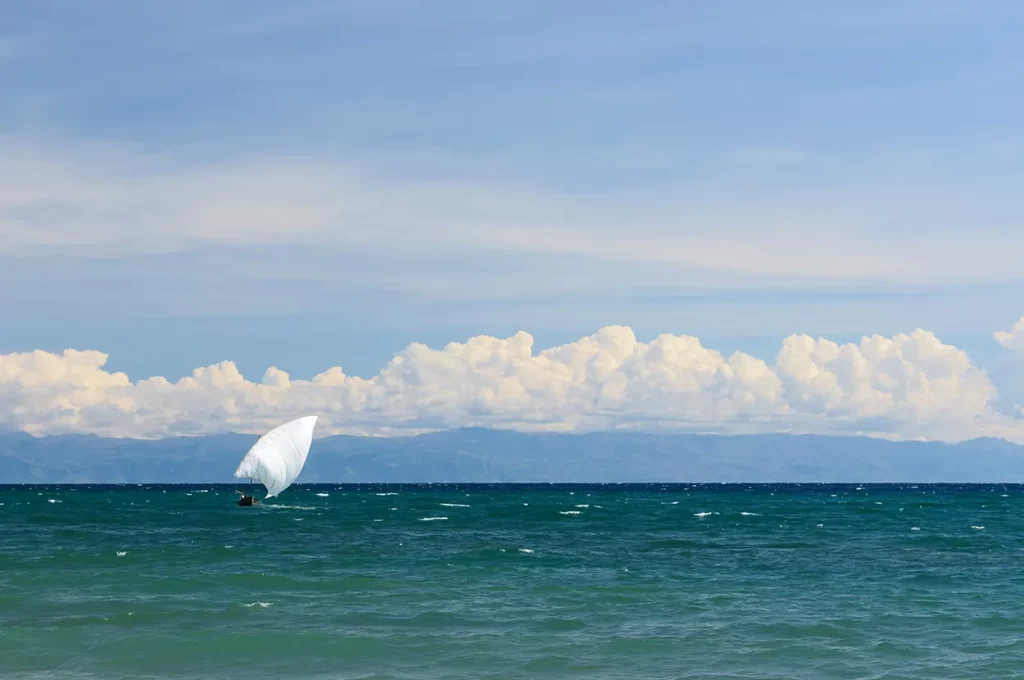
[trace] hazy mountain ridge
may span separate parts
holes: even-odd
[[[299,482],[780,482],[1024,482],[1024,447],[997,439],[978,439],[955,444],[932,442],[894,442],[872,438],[805,435],[712,435],[619,433],[565,434],[531,434],[487,429],[461,429],[403,438],[337,436],[317,439]],[[250,435],[232,434],[152,440],[107,439],[93,435],[65,435],[36,438],[23,433],[0,433],[0,483],[149,483],[231,482],[234,468],[255,439]]]

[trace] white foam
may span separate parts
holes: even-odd
[[[985,527],[984,526],[972,525],[971,528],[975,530],[984,530]]]
[[[911,527],[911,531],[919,531],[921,530],[920,527],[918,527],[914,526],[916,527]]]
[[[48,502],[52,504],[59,503],[63,502],[62,501],[54,499],[47,499]]]
[[[259,601],[247,604],[243,604],[244,607],[250,608],[254,607],[267,608],[273,605],[273,602],[268,602]]]
[[[122,557],[127,555],[128,554],[127,551],[117,551],[116,553],[117,557]]]
[[[317,493],[316,496],[321,497],[329,497],[329,494],[327,493]]]
[[[385,520],[381,519],[375,519],[372,521],[377,522],[382,522]]]
[[[580,511],[576,510],[571,510],[567,511],[559,511],[560,514],[565,515],[580,515],[581,513]]]
[[[527,548],[521,548],[520,547],[519,552],[529,554],[533,554],[534,550]]]
[[[762,514],[757,513],[742,511],[739,513],[743,516],[759,516]]]
[[[437,521],[448,520],[448,517],[444,516],[439,516],[441,517],[428,517],[420,518],[420,521]]]
[[[471,506],[467,504],[449,503],[440,503],[439,505],[443,507],[452,507],[467,508]]]
[[[821,523],[820,523],[816,525],[818,529],[819,528],[823,528],[824,525]]]
[[[694,516],[702,519],[708,516],[714,515],[718,515],[720,513],[716,512],[697,512],[699,513],[694,513]]]
[[[374,495],[379,496],[395,496],[400,495],[396,492],[388,492],[386,493],[377,493]]]
[[[589,504],[578,504],[574,506],[577,508],[588,508],[590,507]]]
[[[224,545],[223,547],[226,549],[231,549],[235,546],[231,545]]]

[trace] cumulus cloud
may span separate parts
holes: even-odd
[[[1008,331],[998,331],[993,334],[995,339],[1000,345],[1009,350],[1017,352],[1024,351],[1024,317],[1021,317],[1013,327]]]
[[[156,437],[234,431],[260,431],[300,414],[315,413],[322,417],[319,432],[385,435],[470,426],[573,432],[626,429],[714,432],[852,432],[897,438],[961,439],[986,434],[1015,437],[1018,421],[995,412],[996,391],[985,372],[973,365],[965,352],[922,330],[890,337],[870,336],[853,345],[798,334],[785,339],[772,365],[742,352],[726,355],[706,347],[694,336],[664,334],[642,343],[629,327],[611,326],[571,343],[537,351],[532,336],[523,331],[506,338],[479,336],[438,349],[414,343],[395,356],[377,375],[367,379],[346,375],[341,367],[331,367],[309,380],[297,380],[273,366],[257,381],[244,377],[231,361],[195,369],[191,375],[172,382],[160,376],[133,382],[124,374],[105,371],[107,355],[96,351],[35,352],[0,355],[0,423],[33,433],[88,432],[114,436]]]

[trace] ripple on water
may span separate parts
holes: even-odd
[[[926,679],[1015,677],[1024,664],[1018,612],[1020,579],[1013,560],[1024,551],[1024,487],[906,487],[810,486],[659,486],[393,486],[395,499],[377,499],[377,487],[304,486],[265,512],[237,509],[230,486],[187,498],[182,487],[77,487],[69,512],[45,501],[70,498],[61,487],[0,488],[0,677],[20,677],[47,667],[74,670],[88,677],[328,677],[342,667],[350,677],[492,678],[517,675],[557,678],[777,677],[810,680],[825,677]],[[301,510],[303,500],[330,491],[330,509]]]

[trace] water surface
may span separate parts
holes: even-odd
[[[665,678],[971,678],[1024,678],[1024,486],[638,485],[294,486],[262,508],[239,508],[231,486],[0,486],[0,677],[9,678]]]

